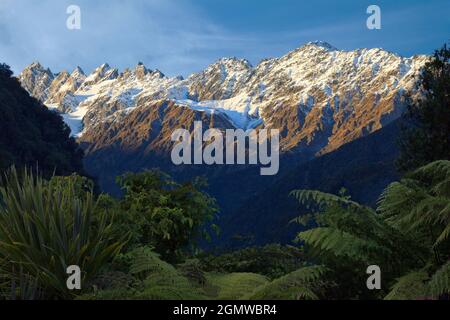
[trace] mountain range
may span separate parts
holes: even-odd
[[[375,195],[396,177],[392,164],[396,153],[394,144],[399,119],[406,105],[407,97],[414,99],[421,95],[418,84],[418,76],[429,57],[420,55],[406,58],[378,48],[349,51],[339,50],[326,42],[311,42],[278,58],[266,59],[254,66],[247,59],[223,58],[187,78],[165,76],[160,70],[151,70],[139,62],[136,67],[121,72],[105,63],[88,75],[79,67],[70,73],[66,71],[55,73],[36,62],[24,69],[18,77],[21,84],[30,94],[55,111],[60,113],[85,151],[84,168],[97,179],[104,192],[121,193],[114,181],[114,177],[125,172],[158,167],[170,173],[178,180],[206,174],[210,183],[208,191],[217,198],[222,211],[224,234],[230,239],[236,234],[250,234],[258,244],[286,237],[269,231],[276,221],[277,226],[287,223],[292,216],[293,206],[284,206],[289,189],[309,187],[334,191],[339,187],[347,187],[354,196],[364,203],[373,204]],[[175,166],[170,163],[171,133],[178,128],[193,130],[194,121],[203,121],[203,129],[216,128],[220,130],[263,128],[280,130],[281,166],[279,175],[271,178],[259,176],[257,168],[248,165],[234,166]],[[373,173],[363,186],[355,175],[361,167],[369,170],[368,163],[381,170]],[[251,227],[254,220],[267,225],[257,228]],[[327,180],[337,176],[341,177],[333,183]],[[370,191],[362,196],[361,189]]]

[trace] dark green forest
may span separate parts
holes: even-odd
[[[298,201],[300,210],[287,228],[298,227],[297,235],[290,245],[273,244],[217,253],[202,250],[201,243],[221,232],[217,225],[219,208],[215,199],[204,191],[207,181],[201,178],[180,182],[159,170],[125,174],[116,179],[124,194],[120,198],[95,192],[95,183],[83,175],[81,163],[82,154],[60,117],[46,109],[23,90],[5,65],[1,67],[0,105],[3,111],[0,117],[0,170],[3,176],[0,187],[0,298],[13,300],[52,299],[96,300],[101,299],[169,299],[328,300],[351,299],[419,300],[450,299],[450,80],[449,49],[444,45],[426,65],[421,78],[424,99],[411,102],[403,118],[406,124],[399,136],[400,154],[397,163],[400,178],[386,187],[373,207],[355,202],[344,188],[336,195],[317,190],[291,190],[289,196]],[[78,265],[82,272],[81,290],[67,290],[67,266]],[[366,270],[372,264],[380,267],[382,278],[381,290],[369,290],[366,284],[368,276]]]
[[[0,63],[0,171],[3,171],[12,165],[38,169],[40,173],[49,178],[52,174],[65,175],[75,172],[82,172],[82,163],[83,153],[74,138],[70,138],[70,130],[61,117],[30,96],[16,78],[12,77],[12,72],[7,65]]]

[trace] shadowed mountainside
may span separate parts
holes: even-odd
[[[297,201],[288,195],[293,189],[312,189],[337,194],[341,188],[346,188],[349,195],[358,202],[372,206],[376,204],[378,198],[384,188],[399,177],[394,167],[394,162],[398,154],[397,138],[400,131],[401,120],[397,120],[384,128],[366,137],[361,138],[345,145],[335,151],[297,166],[293,167],[277,177],[271,184],[266,186],[262,191],[251,197],[240,206],[225,216],[221,224],[223,231],[220,242],[232,247],[237,246],[275,242],[289,242],[293,240],[298,229],[298,225],[288,228],[289,221],[300,214],[309,212],[304,208],[300,208]]]
[[[62,117],[56,113],[49,110],[35,98],[31,97],[12,74],[8,67],[0,64],[0,172],[14,164],[17,167],[31,167],[38,166],[40,172],[47,176],[54,172],[59,175],[69,174],[81,171],[83,153],[74,139],[70,137],[70,130],[63,121]]]

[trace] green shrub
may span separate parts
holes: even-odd
[[[272,244],[261,247],[251,247],[215,256],[211,255],[205,256],[201,258],[201,267],[205,270],[210,272],[214,271],[222,273],[231,273],[235,272],[242,273],[256,273],[264,275],[272,279],[277,278],[296,270],[303,266],[305,261],[303,252],[298,248],[291,246],[284,246],[277,244]]]
[[[177,261],[183,250],[195,246],[195,241],[200,238],[209,238],[210,226],[214,229],[216,225],[207,225],[213,220],[218,209],[215,200],[201,190],[205,182],[199,178],[180,184],[173,181],[170,177],[158,170],[153,170],[136,174],[129,173],[117,179],[124,191],[124,198],[119,201],[118,206],[117,224],[119,224],[117,232],[121,233],[130,231],[131,237],[129,243],[129,249],[141,246],[152,246],[165,260]],[[104,200],[105,205],[112,206],[113,202]]]
[[[14,288],[11,298],[72,298],[74,294],[66,288],[66,281],[68,277],[66,271],[68,266],[73,265],[79,266],[82,272],[82,286],[85,288],[101,269],[121,248],[121,243],[110,241],[111,233],[111,226],[106,213],[96,218],[95,226],[93,214],[96,206],[92,192],[83,192],[81,197],[80,190],[76,190],[73,179],[67,179],[64,184],[58,179],[47,182],[41,178],[26,171],[20,177],[14,168],[5,177],[3,186],[0,187],[0,273],[6,275],[6,281]],[[24,292],[27,287],[33,288],[28,297],[24,296]],[[23,285],[17,287],[18,282]]]

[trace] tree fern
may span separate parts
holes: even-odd
[[[165,273],[167,274],[172,273],[176,273],[174,267],[167,263],[163,261],[159,258],[159,254],[155,253],[151,248],[147,247],[140,247],[135,249],[128,254],[131,258],[130,274],[131,274],[139,278],[144,279],[150,274]]]
[[[305,205],[309,208],[313,204],[317,204],[322,208],[325,206],[333,205],[334,204],[352,206],[360,208],[362,206],[356,202],[352,201],[347,197],[326,193],[320,191],[314,190],[295,190],[290,193],[290,195],[295,197],[300,203]]]
[[[432,277],[429,283],[429,289],[431,294],[433,298],[438,298],[442,295],[446,294],[449,295],[450,293],[450,261],[446,261],[448,262],[442,266]]]
[[[344,257],[349,258],[355,261],[361,261],[367,263],[371,263],[376,262],[376,257],[385,256],[389,256],[392,252],[387,248],[371,240],[363,239],[348,233],[333,228],[321,227],[299,233],[298,238],[321,253],[331,253],[339,257]]]
[[[448,181],[450,178],[450,161],[446,160],[441,160],[433,162],[418,169],[411,174],[413,178],[419,180],[428,182],[434,185],[440,182],[444,181]]]
[[[321,192],[303,191],[299,190],[294,192],[301,203],[316,201],[320,204],[319,211],[313,217],[318,227],[299,233],[297,240],[304,241],[314,255],[324,258],[331,255],[348,258],[356,262],[371,263],[385,260],[388,270],[402,268],[403,264],[409,263],[422,253],[423,249],[418,246],[412,238],[406,235],[399,235],[397,231],[384,222],[382,218],[372,209],[349,200],[348,197],[332,195]],[[305,222],[300,218],[300,222]]]
[[[246,297],[250,294],[257,288],[268,283],[267,277],[253,273],[230,273],[226,274],[216,273],[207,273],[207,284],[209,287],[209,291],[215,291],[212,297],[219,300],[233,300],[242,299]]]
[[[308,266],[300,269],[288,274],[258,288],[250,295],[246,298],[258,300],[317,300],[321,298],[321,293],[327,284],[321,280],[321,279],[328,269],[322,266]]]
[[[412,235],[402,232],[384,221],[385,217],[378,214],[372,209],[352,201],[348,197],[331,195],[321,192],[307,191],[294,192],[301,203],[315,204],[318,211],[312,216],[316,224],[313,228],[299,233],[296,239],[305,245],[307,253],[320,263],[325,265],[336,272],[335,276],[341,281],[340,286],[346,286],[353,281],[362,281],[361,273],[367,266],[374,264],[382,266],[384,282],[389,283],[419,264],[424,263],[429,255],[429,249]],[[353,290],[346,291],[350,298],[362,295],[355,282]],[[344,276],[352,278],[345,281]],[[362,293],[367,297],[371,296],[367,293]]]
[[[395,283],[392,287],[390,292],[385,296],[384,300],[413,300],[423,298],[427,295],[427,287],[426,282],[429,278],[427,273],[423,271],[414,271],[403,276],[397,279]]]
[[[202,267],[200,260],[196,259],[189,259],[184,262],[184,263],[177,265],[177,269],[181,274],[192,282],[198,285],[205,285],[206,281],[207,281],[206,278],[205,273]]]
[[[378,211],[389,224],[403,232],[416,232],[426,236],[433,247],[436,248],[448,239],[450,232],[450,161],[437,161],[415,171],[399,182],[391,184],[382,194],[379,201]]]
[[[157,300],[162,299],[199,299],[204,298],[204,294],[201,289],[195,286],[172,265],[160,259],[158,254],[154,253],[151,248],[145,247],[138,247],[127,255],[131,257],[130,273],[142,280],[142,287],[137,293],[132,296],[137,299],[153,299]]]

